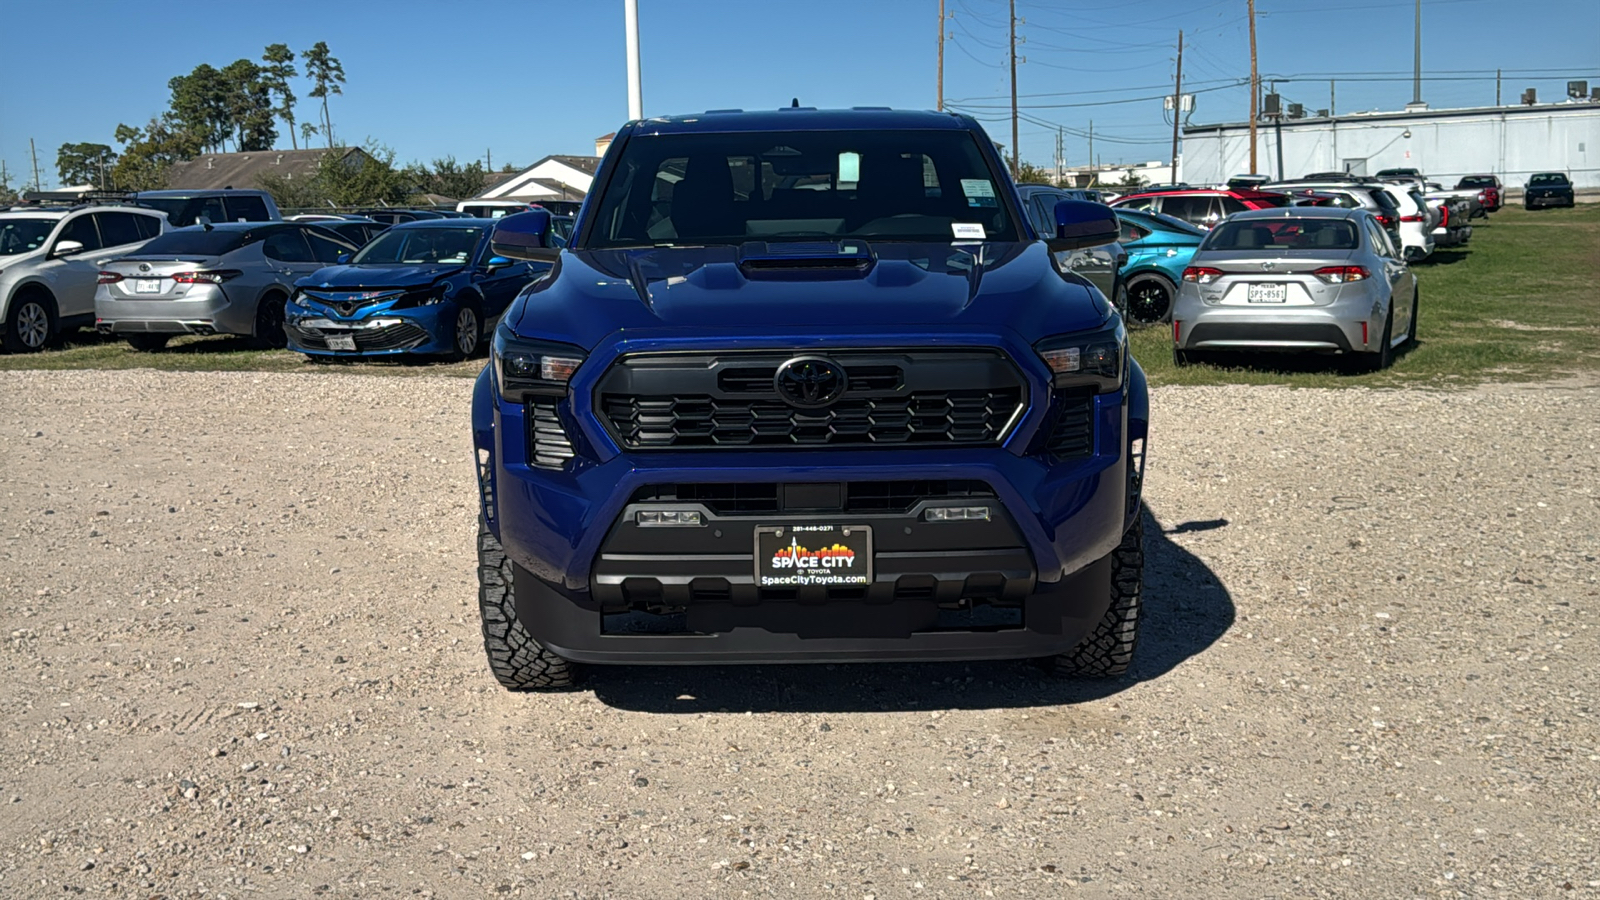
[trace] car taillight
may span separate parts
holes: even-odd
[[[1449,222],[1449,206],[1440,206],[1441,216],[1441,220],[1440,227],[1447,227]]]
[[[1209,284],[1213,282],[1224,274],[1221,270],[1209,267],[1196,267],[1192,266],[1185,269],[1182,276],[1183,280],[1203,284]]]
[[[182,272],[170,276],[177,284],[220,284],[242,274],[239,270],[208,270],[204,271]]]
[[[1396,221],[1394,217],[1384,214],[1378,214],[1376,217],[1380,224],[1386,228],[1391,228],[1396,225]]]
[[[1371,276],[1363,266],[1330,266],[1314,270],[1312,274],[1329,284],[1338,284],[1363,280]]]
[[[1404,215],[1400,217],[1400,222],[1421,222],[1425,220],[1425,218],[1421,213],[1407,216]]]
[[[112,284],[124,280],[124,276],[118,273],[109,271],[102,271],[98,273],[97,284]]]

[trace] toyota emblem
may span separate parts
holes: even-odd
[[[141,272],[149,272],[151,268],[150,264],[146,263],[140,263],[137,269]]]
[[[1272,271],[1276,265],[1275,261],[1267,260],[1269,261],[1264,261],[1260,264],[1263,271]]]
[[[797,357],[782,364],[775,373],[774,384],[776,392],[790,405],[800,408],[819,408],[832,404],[843,395],[847,387],[847,375],[842,366],[831,360],[819,357]]]

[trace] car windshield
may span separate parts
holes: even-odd
[[[1563,185],[1567,183],[1566,177],[1561,174],[1534,174],[1531,179],[1531,185]]]
[[[469,261],[482,233],[481,228],[426,227],[393,228],[373,240],[350,261],[354,264],[426,264],[433,263],[464,264]]]
[[[972,135],[964,131],[895,130],[875,131],[841,131],[678,134],[636,137],[628,142],[599,203],[589,248],[685,244],[693,245],[854,238],[876,241],[941,242],[960,240],[1018,241],[1019,231],[1002,200],[1006,182],[996,179]]]
[[[1459,183],[1461,187],[1493,186],[1493,181],[1492,177],[1484,176],[1469,176],[1461,179]]]
[[[14,255],[34,251],[42,246],[59,220],[54,219],[10,218],[0,221],[0,256]]]
[[[198,227],[167,232],[151,240],[136,254],[142,257],[175,255],[182,256],[219,256],[236,250],[248,243],[261,239],[262,235],[249,230],[233,229],[208,230]]]
[[[1226,221],[1212,231],[1201,247],[1202,251],[1242,251],[1268,249],[1281,250],[1352,250],[1358,247],[1357,231],[1349,221],[1336,219],[1293,218],[1265,220],[1259,219]]]

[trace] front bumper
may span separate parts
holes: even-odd
[[[401,309],[380,308],[358,312],[351,316],[340,316],[333,309],[291,301],[286,308],[285,327],[290,349],[307,355],[331,357],[367,357],[409,354],[446,354],[454,349],[453,329],[458,307],[450,300],[438,304]],[[355,349],[336,349],[330,338],[350,338]]]

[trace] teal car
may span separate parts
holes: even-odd
[[[1121,226],[1120,244],[1128,256],[1119,273],[1125,290],[1125,317],[1138,324],[1154,324],[1169,320],[1183,272],[1207,232],[1177,218],[1154,212],[1114,209]]]

